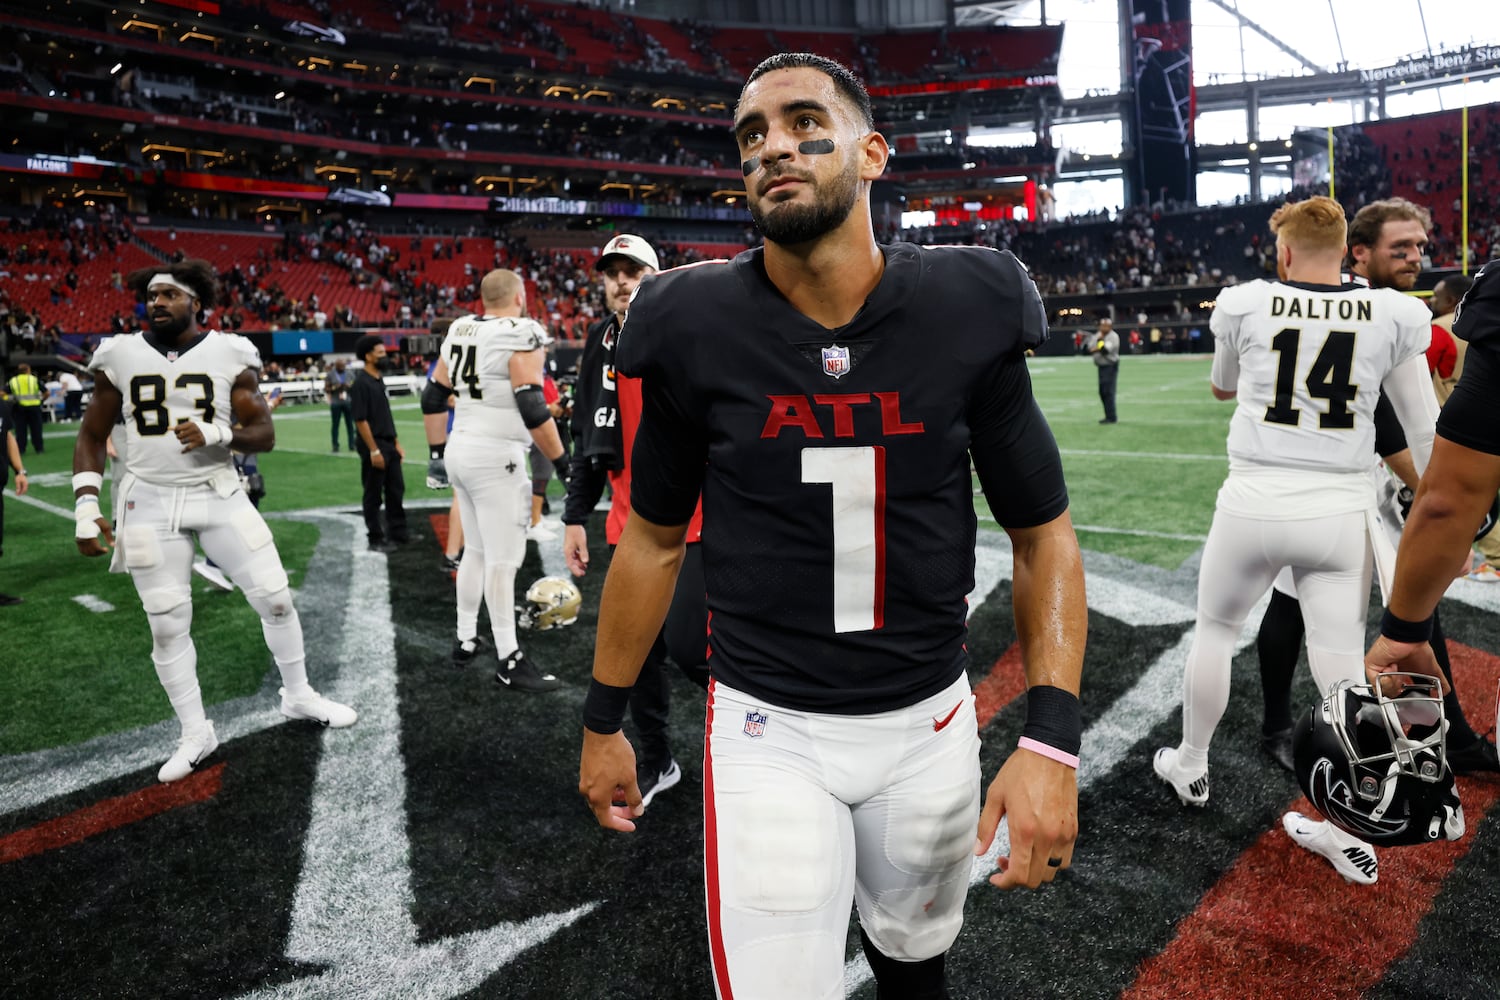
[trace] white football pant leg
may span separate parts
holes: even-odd
[[[1267,555],[1263,534],[1276,527],[1276,522],[1253,520],[1216,510],[1200,562],[1196,626],[1184,673],[1182,761],[1190,767],[1204,766],[1212,736],[1228,704],[1232,659],[1238,635],[1252,607],[1271,585],[1282,565]]]
[[[195,521],[189,526],[196,530],[203,550],[243,592],[260,618],[265,641],[272,654],[288,694],[295,697],[308,688],[303,634],[289,587],[289,581],[269,527],[243,491],[236,491],[226,498],[213,493],[199,497],[186,509]]]
[[[1309,548],[1315,540],[1322,545],[1321,558],[1304,568],[1294,567],[1296,589],[1302,606],[1310,666],[1320,693],[1325,695],[1340,680],[1364,682],[1365,629],[1373,571],[1373,558],[1364,514],[1353,513],[1306,523],[1317,526],[1308,541]]]
[[[904,710],[908,720],[900,734],[906,748],[888,786],[852,809],[856,847],[856,900],[863,929],[880,953],[899,961],[916,962],[939,956],[949,949],[960,931],[973,861],[972,852],[980,808],[979,737],[973,697],[965,676],[942,693]],[[948,721],[941,731],[934,726],[946,717]]]
[[[515,621],[515,575],[525,554],[525,532],[530,516],[530,482],[526,475],[523,446],[514,442],[490,442],[483,444],[462,439],[450,441],[445,457],[465,533],[465,550],[456,582],[457,638],[466,641],[475,637],[480,599],[488,604],[496,654],[502,659],[518,648]]]
[[[844,960],[855,875],[854,832],[849,808],[826,785],[806,714],[763,706],[715,682],[710,689],[708,749],[705,762],[705,889],[715,987],[721,1000],[731,995],[737,1000],[837,1000],[844,996]],[[747,735],[746,712],[764,712],[768,717],[761,737]]]
[[[169,530],[175,490],[136,482],[127,497],[129,504],[116,541],[146,613],[153,638],[152,659],[160,681],[183,728],[204,722],[205,716],[196,670],[196,650],[190,634],[192,615],[190,580],[194,546],[185,534]]]

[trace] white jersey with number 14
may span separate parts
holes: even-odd
[[[1375,432],[1373,416],[1383,382],[1396,367],[1427,350],[1430,340],[1430,313],[1424,304],[1395,290],[1349,285],[1339,287],[1258,280],[1220,292],[1209,324],[1216,339],[1212,383],[1220,389],[1236,391],[1237,406],[1227,441],[1232,470],[1259,465],[1330,473],[1365,473],[1372,463]]]

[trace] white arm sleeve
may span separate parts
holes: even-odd
[[[1435,435],[1435,422],[1439,412],[1424,354],[1418,354],[1399,364],[1384,380],[1382,386],[1393,406],[1405,432],[1417,472],[1421,476],[1429,462]]]
[[[1210,378],[1212,386],[1224,392],[1236,392],[1239,374],[1239,354],[1225,339],[1216,339]]]

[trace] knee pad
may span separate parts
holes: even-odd
[[[171,594],[167,591],[156,591],[141,595],[143,606],[147,612],[148,622],[155,644],[162,647],[186,637],[191,632],[192,608],[190,601],[182,600],[168,604]]]
[[[742,910],[781,914],[809,912],[825,907],[837,889],[840,864],[823,845],[837,845],[841,840],[825,794],[803,786],[795,786],[764,795],[749,793],[735,796],[747,801],[735,812],[736,822],[731,826],[719,826],[720,835],[732,838],[733,876],[731,906]]]
[[[270,592],[246,590],[246,596],[248,601],[264,623],[277,624],[291,619],[296,613],[290,590],[284,585],[278,590]],[[282,576],[284,582],[285,576],[283,571]]]

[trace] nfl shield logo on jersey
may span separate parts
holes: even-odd
[[[848,348],[835,345],[821,349],[823,370],[827,374],[836,379],[849,372],[851,368],[850,353]]]
[[[751,738],[759,738],[763,736],[767,720],[767,714],[752,710],[746,712],[743,730],[746,735]]]

